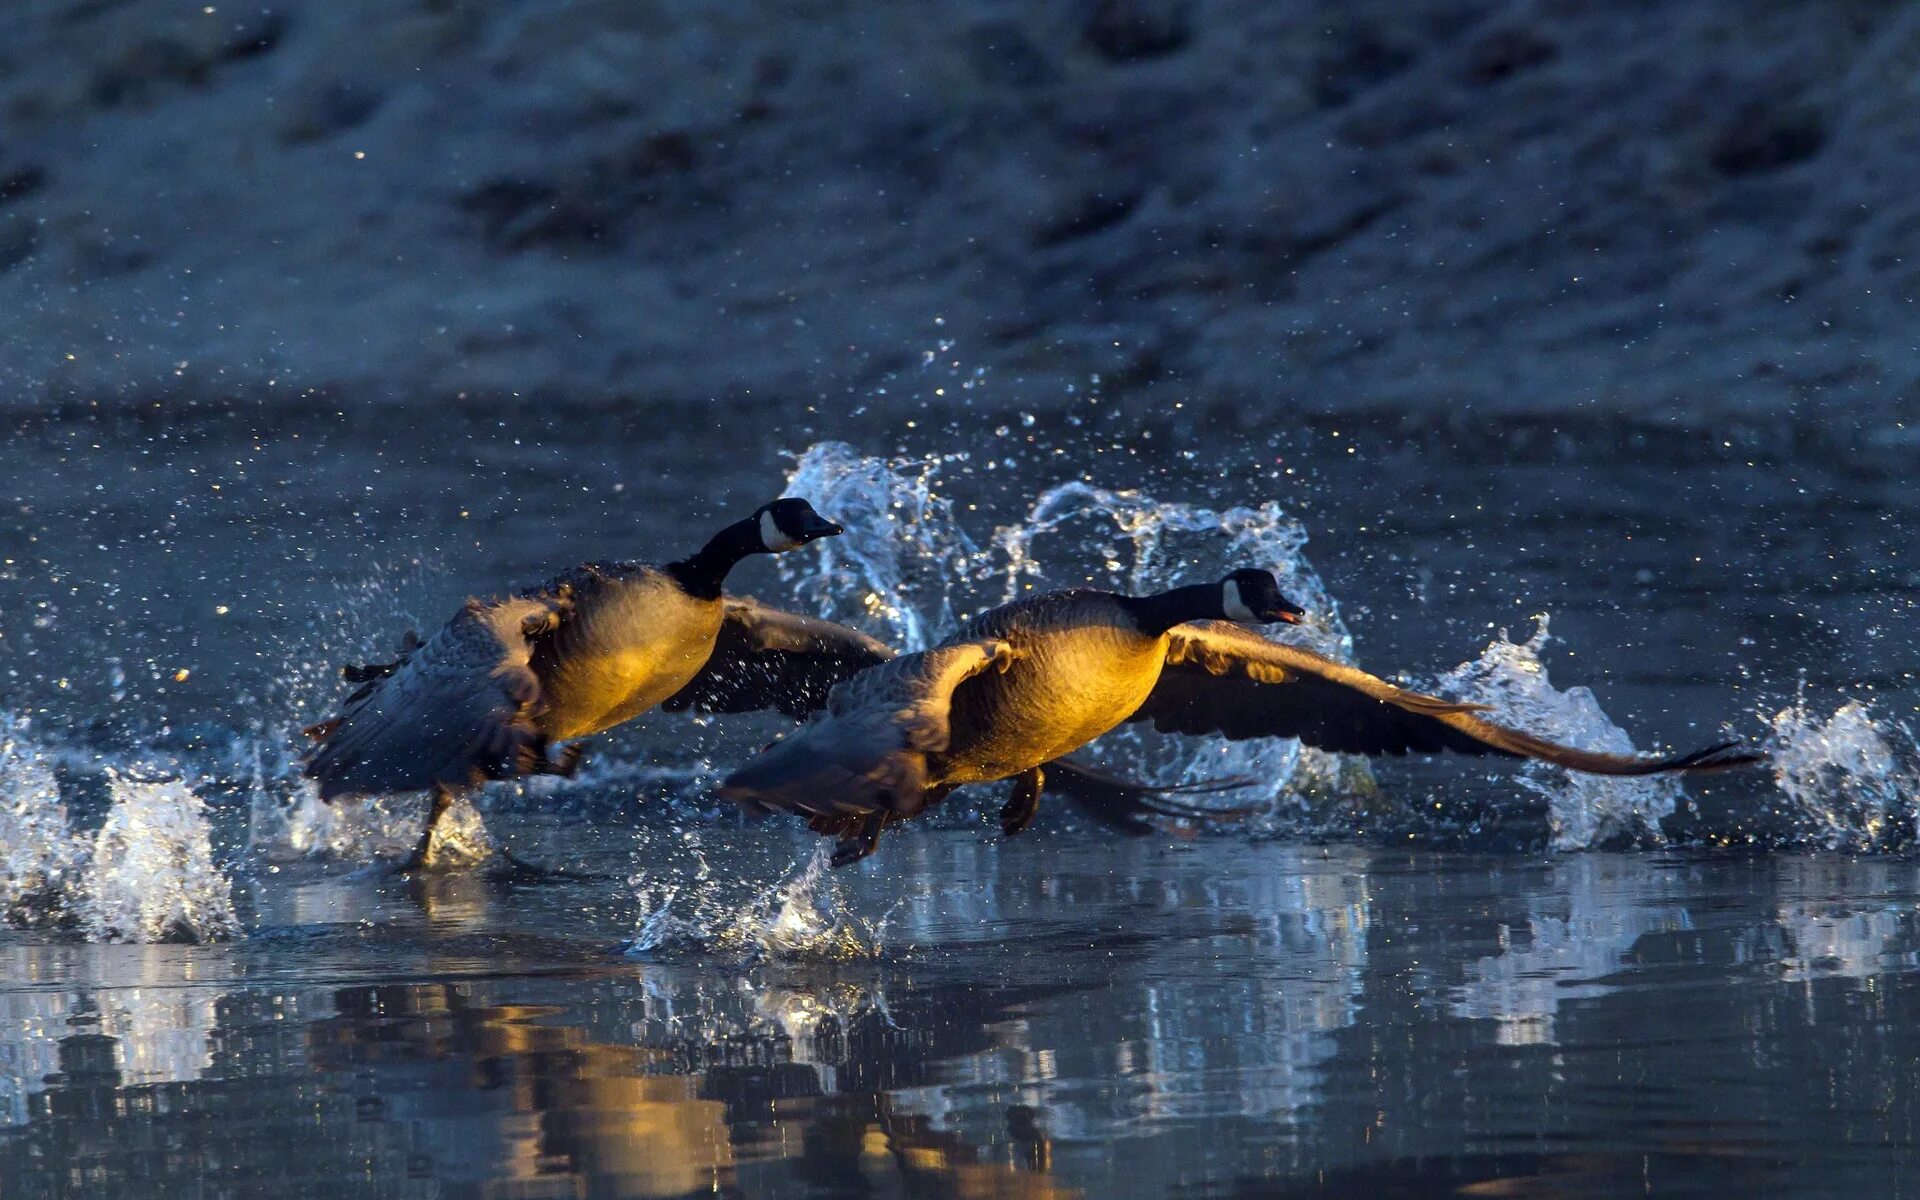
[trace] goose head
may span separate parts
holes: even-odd
[[[806,499],[789,497],[776,500],[760,508],[755,515],[759,539],[764,550],[770,553],[779,553],[795,549],[819,538],[839,535],[844,532],[843,527],[822,517]]]
[[[1240,569],[1226,576],[1218,585],[1220,610],[1219,617],[1240,624],[1298,623],[1305,610],[1284,597],[1273,575],[1266,571],[1255,569]]]

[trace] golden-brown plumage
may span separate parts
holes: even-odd
[[[539,679],[543,704],[533,721],[541,733],[552,740],[576,739],[625,723],[679,692],[700,672],[712,652],[726,611],[722,599],[691,597],[664,572],[651,566],[582,567],[564,578],[572,600],[570,617],[534,645],[530,666]]]
[[[1088,591],[1049,594],[1029,604],[992,609],[955,636],[1004,640],[1011,648],[1012,664],[988,684],[957,688],[952,698],[952,740],[938,761],[940,783],[957,784],[997,780],[1059,758],[1108,732],[1146,700],[1159,676],[1165,653],[1165,636],[1144,633],[1111,593]]]
[[[455,789],[534,773],[569,773],[577,761],[577,746],[554,751],[556,744],[608,729],[656,706],[718,712],[771,709],[798,715],[819,706],[832,683],[892,655],[887,647],[850,629],[768,608],[749,599],[723,597],[722,580],[734,564],[747,554],[788,550],[841,531],[800,499],[783,499],[722,530],[699,553],[663,567],[629,563],[588,563],[507,601],[470,601],[424,644],[410,634],[393,663],[347,669],[347,677],[365,685],[348,697],[339,715],[308,730],[317,744],[304,766],[323,798],[435,789],[428,829],[412,861],[423,862],[434,825]]]

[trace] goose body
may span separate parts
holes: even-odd
[[[1584,772],[1626,776],[1725,769],[1761,758],[1729,743],[1674,757],[1618,755],[1571,748],[1485,720],[1483,707],[1416,693],[1300,648],[1267,640],[1238,626],[1296,620],[1301,610],[1284,599],[1268,573],[1243,569],[1214,585],[1195,585],[1145,597],[1083,589],[1024,599],[984,613],[937,648],[874,665],[835,687],[823,714],[728,777],[719,794],[753,806],[802,814],[817,833],[837,837],[836,866],[870,854],[886,824],[915,816],[961,785],[1012,778],[1016,788],[1000,816],[1003,832],[1015,834],[1032,821],[1048,770],[1065,767],[1069,793],[1126,788],[1060,758],[1127,721],[1147,721],[1164,731],[1226,738],[1295,737],[1317,748],[1361,754],[1456,753],[1539,759]]]
[[[579,568],[547,586],[567,589],[572,599],[572,617],[535,643],[529,664],[539,681],[544,702],[533,723],[542,735],[555,741],[584,737],[620,725],[653,708],[685,688],[708,663],[725,617],[724,599],[690,596],[671,576],[658,568],[636,564],[593,565]]]
[[[342,672],[362,687],[347,698],[338,716],[307,730],[317,744],[303,765],[324,799],[428,789],[434,794],[429,820],[409,866],[425,865],[435,825],[459,789],[533,774],[572,773],[579,748],[561,744],[611,728],[655,707],[712,712],[774,710],[798,717],[820,706],[834,682],[891,657],[891,649],[851,629],[787,613],[721,591],[727,572],[748,554],[783,552],[841,531],[802,500],[785,498],[720,531],[698,553],[664,566],[629,563],[588,563],[502,601],[471,600],[428,640],[408,634],[395,661]]]
[[[1011,649],[1011,662],[995,679],[955,690],[948,748],[940,754],[939,783],[954,785],[1002,779],[1061,757],[1110,731],[1146,701],[1159,678],[1165,658],[1164,636],[1143,631],[1115,594],[1087,589],[1055,593],[988,611],[965,627],[953,640],[1004,641]]]

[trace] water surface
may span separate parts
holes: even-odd
[[[1171,583],[1249,554],[1316,598],[1319,644],[1425,686],[1493,689],[1551,735],[1679,747],[1737,734],[1778,750],[1782,771],[1636,793],[1483,763],[1383,763],[1362,774],[1277,746],[1243,751],[1119,740],[1108,761],[1164,776],[1258,768],[1256,820],[1130,841],[1049,808],[1032,837],[990,836],[992,795],[886,839],[874,860],[824,881],[791,827],[745,824],[703,800],[705,780],[779,730],[771,721],[702,726],[658,716],[596,743],[582,780],[491,789],[462,833],[596,876],[531,886],[458,871],[409,882],[381,869],[411,838],[418,805],[321,810],[296,779],[297,730],[339,700],[334,671],[442,618],[464,595],[504,592],[583,558],[681,554],[722,520],[780,491],[814,429],[662,430],[605,414],[447,413],[427,438],[364,414],[155,420],[74,413],[15,427],[0,548],[0,872],[12,927],[0,935],[0,1175],[6,1195],[997,1196],[1912,1195],[1916,1189],[1916,957],[1912,714],[1916,573],[1904,533],[1920,516],[1903,473],[1877,460],[1810,462],[1762,439],[1671,449],[1533,439],[1517,449],[1401,444],[1361,429],[1105,431],[1092,410],[1078,427],[1003,421],[869,433],[842,458],[801,463],[856,529],[834,556],[748,570],[742,588],[911,641],[1024,585]],[[1553,640],[1527,642],[1543,611]]]
[[[1215,840],[1181,845],[1065,840],[986,845],[967,832],[904,835],[880,869],[854,876],[850,904],[894,908],[885,952],[871,961],[742,963],[693,954],[636,962],[609,951],[628,916],[596,889],[326,879],[276,885],[254,937],[225,947],[11,944],[1,953],[0,1056],[11,1082],[0,1098],[0,1163],[14,1195],[317,1194],[338,1188],[371,1195],[1115,1196],[1787,1194],[1910,1196],[1919,1074],[1910,1033],[1920,1002],[1913,863],[1800,855],[1484,856]]]

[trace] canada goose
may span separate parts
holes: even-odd
[[[1014,835],[1032,822],[1045,779],[1043,766],[1127,721],[1149,721],[1162,731],[1244,738],[1291,737],[1325,750],[1367,754],[1457,752],[1544,760],[1585,772],[1617,776],[1722,769],[1761,758],[1730,743],[1675,757],[1641,757],[1582,751],[1491,723],[1475,713],[1486,708],[1410,692],[1304,649],[1272,642],[1231,624],[1294,623],[1301,614],[1264,570],[1239,570],[1218,581],[1137,597],[1086,588],[1026,598],[983,613],[940,646],[865,669],[832,690],[824,713],[725,779],[719,795],[765,809],[802,813],[816,832],[840,839],[832,861],[839,866],[870,854],[886,824],[915,816],[962,785],[1014,777],[1014,789],[1000,815],[1003,832]]]
[[[364,685],[346,699],[340,715],[305,731],[318,743],[303,766],[324,799],[431,789],[432,801],[425,829],[405,868],[425,866],[435,827],[461,788],[534,774],[571,774],[578,764],[580,746],[554,746],[618,725],[654,707],[719,713],[771,709],[799,718],[819,707],[834,682],[892,656],[890,648],[849,628],[772,609],[748,598],[723,596],[722,583],[735,564],[750,554],[783,552],[843,531],[800,498],[776,500],[723,529],[693,556],[659,567],[627,562],[584,564],[507,600],[471,600],[427,641],[410,632],[393,662],[342,669],[346,679]]]

